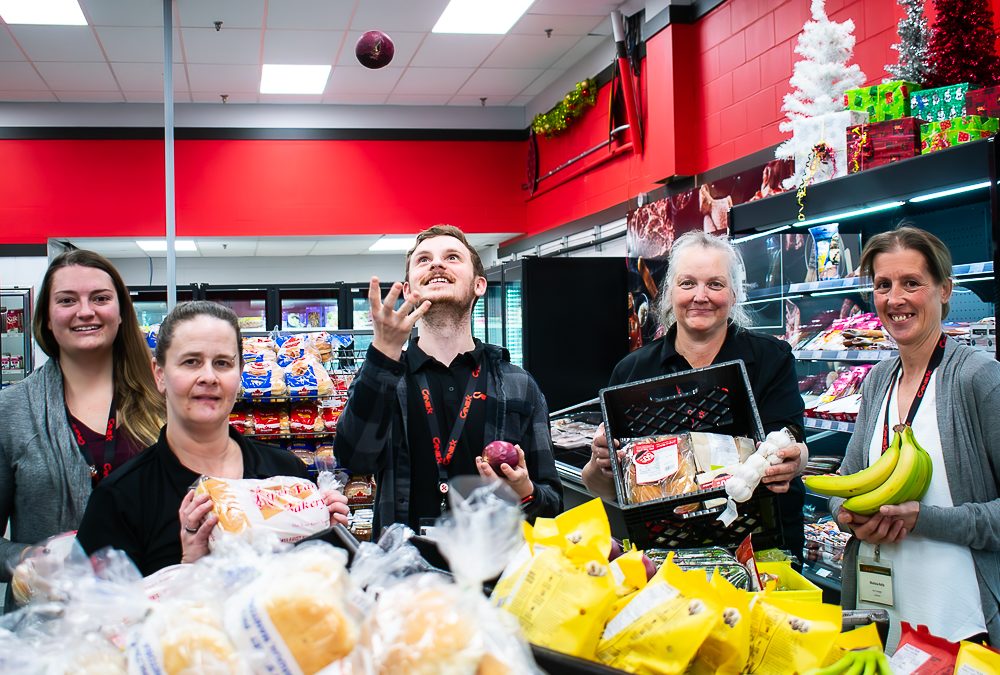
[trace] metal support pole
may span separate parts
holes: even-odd
[[[165,177],[166,254],[167,310],[172,310],[176,304],[177,298],[176,275],[175,226],[174,161],[174,124],[172,62],[172,10],[173,0],[163,0],[164,76],[164,141]]]

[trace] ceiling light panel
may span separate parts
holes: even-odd
[[[325,90],[331,69],[331,65],[300,65],[264,64],[260,84],[260,94],[322,94]]]
[[[505,34],[518,21],[534,0],[492,0],[488,2],[481,0],[451,0],[432,30],[436,33]]]
[[[8,24],[49,25],[82,26],[88,25],[85,17],[77,0],[0,0],[0,17]]]

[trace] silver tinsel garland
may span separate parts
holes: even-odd
[[[928,53],[928,46],[930,39],[930,31],[924,12],[924,0],[897,0],[906,10],[906,16],[898,23],[899,43],[891,46],[899,53],[898,63],[894,65],[887,65],[885,69],[889,76],[886,81],[903,80],[919,84],[924,82],[929,72]]]

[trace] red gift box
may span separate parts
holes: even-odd
[[[968,91],[966,95],[966,115],[978,115],[990,117],[1000,117],[1000,86],[995,86],[982,89],[972,90]]]
[[[868,123],[850,127],[846,130],[847,140],[848,173],[853,173],[919,155],[921,147],[920,138],[920,128],[926,121],[912,117],[906,117],[882,122]]]

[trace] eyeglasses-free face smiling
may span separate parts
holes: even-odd
[[[923,345],[939,337],[944,304],[950,300],[952,285],[951,280],[939,285],[929,271],[926,260],[920,252],[912,249],[896,249],[877,255],[873,261],[873,282],[875,307],[882,324],[901,348]]]
[[[731,286],[727,258],[723,252],[694,246],[675,261],[676,273],[671,292],[671,301],[679,330],[699,334],[711,334],[719,330],[725,330],[735,299],[734,291]]]
[[[61,353],[66,355],[93,354],[111,350],[121,324],[120,305],[111,277],[104,271],[96,268],[78,265],[73,265],[57,269],[52,276],[50,300],[48,310],[48,327],[52,332]]]
[[[480,297],[485,293],[486,279],[475,275],[471,255],[462,242],[454,237],[443,235],[426,239],[413,251],[410,261],[409,277],[404,285],[404,296],[416,307],[426,300],[430,300],[433,308],[435,304],[453,304],[465,309],[470,308],[475,297]]]
[[[240,387],[241,371],[236,346],[236,335],[232,326],[225,321],[211,316],[199,315],[176,326],[164,363],[157,362],[153,369],[159,391],[165,394],[168,424],[179,424],[189,428],[200,427],[209,429],[226,425]]]

